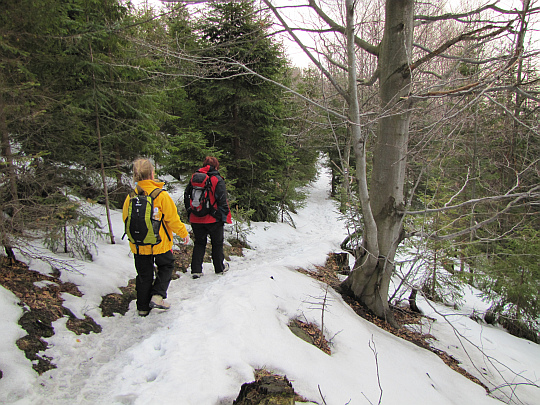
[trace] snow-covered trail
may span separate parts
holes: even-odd
[[[255,250],[247,252],[246,259],[255,261],[259,265],[266,263],[276,266],[282,266],[293,268],[300,266],[306,266],[305,256],[313,257],[317,264],[321,264],[321,258],[325,258],[328,253],[336,249],[345,237],[346,232],[335,202],[329,199],[329,173],[323,172],[310,188],[310,192],[304,208],[299,210],[294,217],[295,228],[285,223],[253,223],[254,239],[249,240],[250,246]],[[271,228],[271,232],[264,232],[267,228]],[[242,263],[237,265],[242,268]],[[245,263],[245,259],[239,260]]]
[[[54,324],[56,334],[48,340],[50,348],[45,352],[58,367],[39,378],[37,384],[19,392],[21,404],[49,404],[148,403],[154,397],[176,397],[179,404],[210,404],[218,402],[215,392],[237,394],[242,383],[253,379],[253,368],[243,359],[246,345],[256,344],[262,352],[272,345],[261,331],[267,321],[272,323],[280,321],[273,314],[258,327],[252,324],[251,317],[243,316],[244,312],[262,311],[267,302],[261,301],[256,284],[269,284],[263,288],[271,290],[272,278],[288,276],[282,269],[309,265],[304,258],[309,256],[315,264],[322,264],[328,252],[338,246],[344,236],[344,227],[340,229],[335,203],[328,199],[328,176],[322,175],[316,180],[305,206],[318,205],[317,217],[312,217],[313,210],[300,209],[295,218],[296,230],[287,224],[255,223],[249,242],[253,250],[245,250],[245,257],[231,257],[231,270],[223,276],[214,275],[211,263],[204,264],[205,277],[193,281],[188,273],[171,283],[168,299],[173,306],[168,312],[155,310],[146,318],[137,317],[134,301],[127,315],[96,319],[103,329],[101,333],[77,336],[65,328],[66,317]],[[230,378],[224,378],[222,370],[229,370]],[[271,304],[266,310],[273,313],[276,308]],[[213,385],[211,391],[204,388],[206,383]],[[272,336],[272,324],[265,336]],[[225,395],[226,401],[230,402],[232,397]],[[220,353],[228,353],[226,360]],[[127,246],[117,245],[118,250]]]
[[[126,241],[118,240],[116,246],[100,242],[99,253],[92,263],[79,262],[80,273],[66,274],[66,281],[74,281],[85,295],[79,298],[64,293],[65,303],[77,316],[91,315],[102,327],[102,333],[77,336],[65,328],[66,318],[54,322],[55,335],[46,340],[50,347],[42,355],[50,356],[58,367],[38,377],[14,343],[21,331],[9,332],[6,345],[0,341],[0,364],[4,375],[0,382],[0,403],[22,405],[100,405],[121,404],[144,405],[156,403],[167,405],[230,405],[237,396],[242,384],[253,380],[255,369],[262,368],[287,376],[298,393],[311,401],[331,405],[364,405],[377,403],[382,394],[382,404],[446,405],[455,404],[495,405],[501,402],[487,396],[483,388],[450,369],[434,354],[396,337],[357,316],[338,294],[329,289],[323,329],[327,339],[331,339],[331,356],[295,336],[287,326],[292,317],[322,325],[321,303],[326,290],[320,282],[293,270],[323,264],[329,252],[338,250],[346,231],[335,204],[328,196],[330,177],[327,169],[321,168],[318,180],[313,183],[305,207],[293,216],[297,228],[277,223],[255,223],[247,239],[252,249],[245,250],[245,257],[231,257],[230,272],[215,276],[211,264],[205,264],[203,278],[194,281],[187,273],[170,284],[168,301],[173,305],[169,311],[153,310],[147,318],[137,317],[134,301],[125,316],[102,318],[99,306],[101,296],[115,291],[136,275]],[[11,328],[20,312],[16,298],[0,287],[0,309],[8,313]],[[113,212],[114,233],[121,236],[123,228],[120,212]],[[540,358],[540,350],[531,346],[521,356]],[[3,363],[1,356],[8,351],[14,360]],[[530,405],[536,404],[533,391],[524,402]],[[503,362],[505,353],[496,353]],[[467,328],[476,328],[475,324],[467,324]]]

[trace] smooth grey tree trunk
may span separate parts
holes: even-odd
[[[379,63],[380,101],[382,110],[374,152],[372,176],[367,200],[361,194],[362,214],[365,223],[362,254],[357,259],[352,274],[344,281],[343,286],[351,291],[358,299],[378,316],[388,320],[392,324],[396,325],[389,308],[388,295],[390,280],[394,267],[394,260],[397,247],[402,238],[402,219],[398,212],[404,205],[404,185],[410,116],[409,105],[406,100],[410,89],[411,79],[409,66],[412,49],[414,0],[387,0],[384,34],[379,53]],[[365,162],[365,142],[359,144],[353,134],[355,142],[356,161]],[[366,187],[362,179],[364,167],[357,167],[357,174],[360,187]]]

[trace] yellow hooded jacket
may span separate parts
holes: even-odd
[[[163,190],[154,201],[154,215],[157,209],[157,220],[164,217],[162,225],[160,229],[161,242],[154,246],[139,246],[137,252],[137,246],[130,242],[130,248],[133,253],[144,255],[155,255],[165,253],[173,248],[173,233],[184,239],[189,234],[184,224],[180,219],[175,203],[167,192]],[[138,186],[144,190],[148,195],[156,188],[163,188],[164,183],[148,179],[139,181]],[[130,197],[128,194],[123,206],[123,220],[125,224],[127,218],[129,206]],[[167,232],[164,230],[166,226]],[[171,239],[166,235],[168,234]]]

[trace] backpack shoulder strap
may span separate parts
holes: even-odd
[[[157,198],[157,196],[164,190],[160,188],[155,188],[150,194],[150,195],[152,198],[153,199]]]
[[[156,188],[150,193],[150,197],[154,200],[156,199],[159,194],[164,190],[160,188]],[[163,226],[163,228],[169,240],[171,240],[171,238],[168,231],[166,226],[163,223],[164,219],[164,215],[162,212],[162,216],[160,220],[160,226]]]
[[[214,199],[214,201],[212,205],[211,203],[211,208],[216,211],[217,204],[217,200],[215,196],[215,193],[216,189],[219,179],[213,174],[208,174],[207,185],[208,183],[209,190],[212,195]],[[215,178],[216,180],[215,184],[211,181]]]

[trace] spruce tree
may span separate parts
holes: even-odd
[[[293,166],[297,163],[292,148],[284,139],[285,128],[281,119],[284,115],[283,91],[262,79],[246,75],[237,63],[242,64],[268,79],[281,80],[285,77],[286,63],[281,46],[265,35],[270,22],[255,11],[253,3],[249,1],[228,2],[213,2],[207,17],[201,24],[203,57],[222,62],[223,69],[214,71],[210,80],[200,81],[189,87],[190,97],[195,99],[204,118],[202,131],[210,144],[223,152],[222,161],[227,170],[230,184],[234,183],[234,195],[241,208],[254,210],[253,220],[275,220],[284,200],[283,193],[294,188],[289,186]]]

